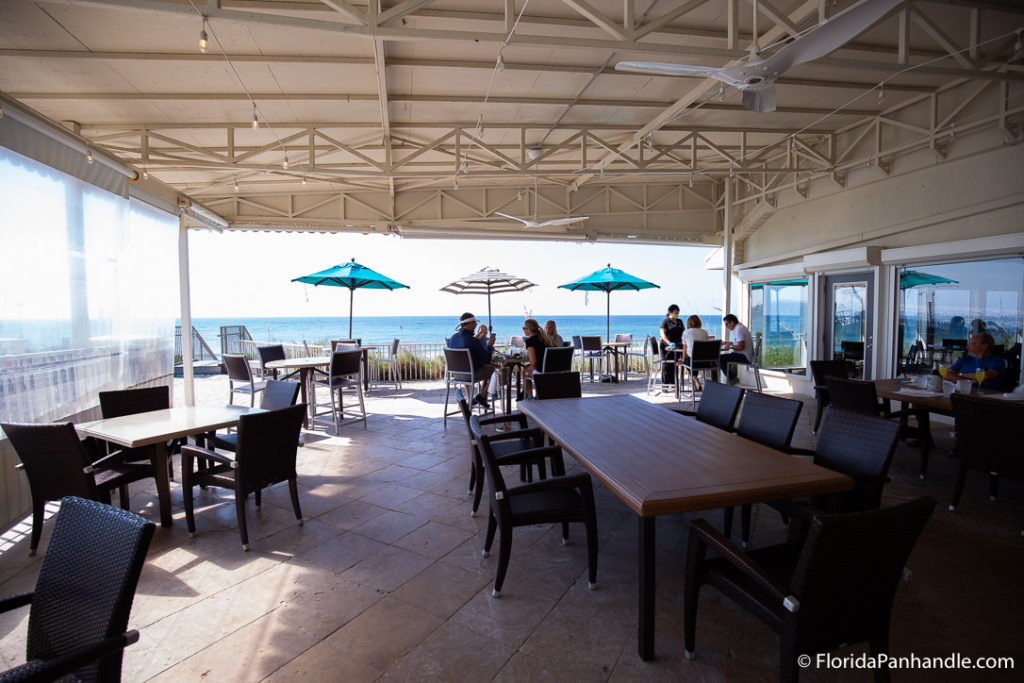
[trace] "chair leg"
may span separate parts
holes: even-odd
[[[741,511],[741,542],[743,547],[747,547],[750,541],[751,533],[752,505],[743,505]]]
[[[597,521],[595,516],[587,516],[585,520],[585,529],[587,542],[588,558],[588,573],[589,589],[595,589],[597,581],[598,547]]]
[[[450,382],[446,381],[446,389],[445,402],[443,412],[443,428],[447,429],[446,428],[446,423],[448,415],[448,409],[450,390],[451,385]]]
[[[33,501],[33,517],[30,544],[30,556],[35,555],[40,541],[44,521],[45,505],[45,501]]]
[[[954,484],[951,501],[948,508],[951,512],[958,506],[965,486],[967,474],[967,467],[961,466],[956,480]]]
[[[261,507],[261,496],[262,492],[261,489],[257,489],[254,493],[254,502],[256,507],[259,508]]]
[[[193,457],[182,455],[181,480],[181,486],[186,519],[186,524],[190,537],[194,536],[196,529],[194,513],[193,488],[192,480],[193,466]]]
[[[735,508],[731,506],[724,508],[723,523],[723,534],[727,537],[731,537],[731,532],[733,524]]]
[[[819,430],[820,424],[824,411],[826,401],[821,397],[817,397],[817,408],[815,420],[814,425],[812,432],[815,433]]]
[[[236,513],[242,545],[245,551],[249,551],[249,542],[247,530],[245,506],[246,496],[236,489],[235,494],[235,501]]]
[[[130,510],[130,503],[128,485],[125,485],[118,488],[119,503],[122,510]]]
[[[362,386],[361,381],[357,387],[360,408],[362,415],[362,419],[365,430],[367,426],[367,419],[365,407]]]
[[[482,554],[485,558],[488,555],[493,543],[497,526],[497,521],[493,513],[494,512],[489,512],[488,525],[487,531],[485,537],[485,544]]]
[[[798,652],[795,643],[790,639],[782,636],[780,646],[780,673],[779,677],[780,683],[797,683],[800,670],[797,663]]]
[[[700,573],[699,568],[703,561],[705,549],[692,532],[689,535],[684,586],[684,656],[688,659],[693,659],[695,651],[695,633],[699,601],[700,583],[698,577]]]
[[[569,537],[569,526],[568,522],[561,522],[562,530],[562,545],[568,545]]]
[[[499,543],[499,555],[497,571],[493,590],[492,591],[492,597],[499,597],[507,571],[511,552],[512,534],[512,529],[511,525],[503,524],[500,530]]]
[[[290,494],[293,510],[299,525],[303,525],[303,520],[299,501],[297,485],[297,478],[293,476],[288,479],[289,492]]]
[[[473,500],[471,516],[476,516],[482,497],[484,485],[483,481],[484,477],[483,470],[483,465],[479,455],[475,455],[475,461],[472,467],[470,490],[473,495]]]

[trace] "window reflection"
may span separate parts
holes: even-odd
[[[900,290],[897,347],[899,354],[897,370],[906,374],[918,374],[930,371],[936,365],[949,366],[965,353],[966,342],[972,334],[986,332],[992,335],[996,345],[995,352],[1006,359],[1010,376],[1018,382],[1020,377],[1020,354],[1024,316],[1021,304],[1024,299],[1024,258],[990,260],[917,266],[899,269]]]
[[[804,374],[806,367],[808,318],[807,313],[808,291],[808,280],[803,278],[770,282],[752,283],[750,292],[751,310],[751,333],[762,337],[762,367],[776,369],[796,374]]]

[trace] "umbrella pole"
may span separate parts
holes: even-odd
[[[609,341],[611,340],[610,335],[610,290],[606,290],[606,340]]]
[[[349,325],[348,338],[351,339],[352,337],[352,325],[353,311],[354,289],[350,287],[350,306]]]
[[[491,333],[494,333],[492,320],[491,309],[491,294],[489,289],[487,293],[488,311],[488,326]]]

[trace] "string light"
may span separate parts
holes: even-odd
[[[253,130],[258,129],[259,124],[256,107],[255,103],[253,103],[253,112],[252,122],[251,124]]]
[[[204,14],[202,18],[202,24],[198,44],[200,53],[206,54],[208,50],[208,38],[206,30],[207,23],[207,19]]]
[[[289,166],[289,164],[287,156],[287,152],[285,152],[284,158],[281,165],[283,169],[287,169]]]
[[[235,176],[234,181],[233,188],[235,193],[239,193],[239,185],[236,177]]]
[[[92,164],[94,163],[94,159],[93,155],[91,151],[87,149],[86,159],[88,164]]]
[[[302,180],[302,185],[305,186],[307,185],[307,179],[305,173],[303,173]]]
[[[144,167],[142,176],[144,180],[148,180],[149,178],[148,170]]]

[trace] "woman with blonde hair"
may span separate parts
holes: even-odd
[[[547,320],[544,327],[544,331],[550,343],[549,346],[559,347],[564,346],[564,339],[558,334],[555,320]]]
[[[550,340],[535,319],[527,318],[523,325],[524,339],[529,365],[524,368],[524,395],[528,400],[532,398],[532,376],[534,372],[539,371],[543,359],[544,349],[551,345]]]
[[[681,359],[685,361],[695,341],[709,341],[708,333],[702,329],[702,322],[698,315],[690,315],[687,319],[686,324],[686,328],[682,335],[682,354]]]

